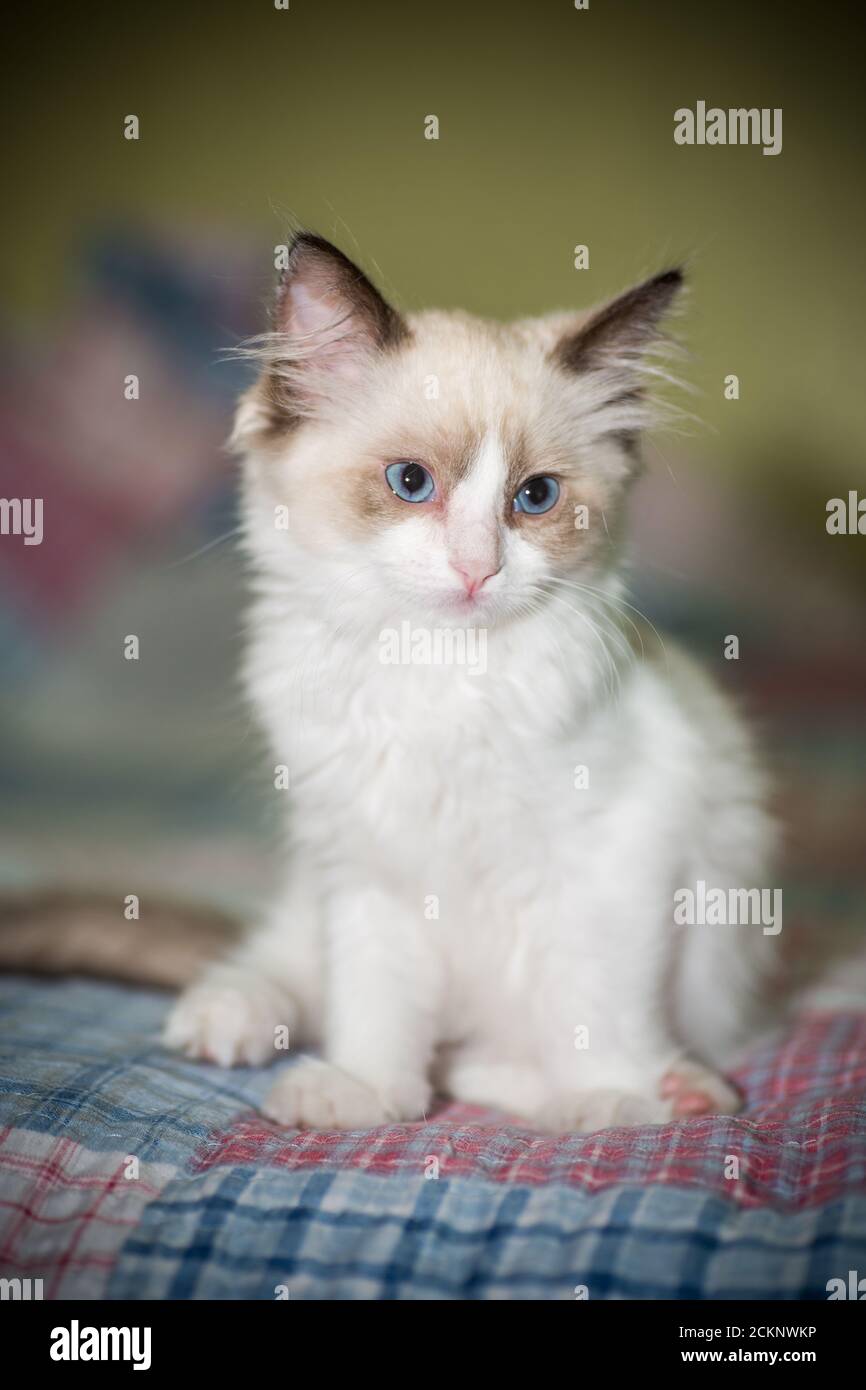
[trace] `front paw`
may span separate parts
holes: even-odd
[[[278,1039],[284,1044],[284,1030],[294,1027],[297,1012],[292,1000],[263,976],[228,965],[215,969],[181,995],[168,1016],[162,1035],[163,1044],[192,1058],[210,1061],[222,1066],[261,1065],[275,1058]]]
[[[388,1122],[413,1120],[423,1117],[431,1090],[424,1080],[409,1077],[375,1088],[328,1062],[315,1058],[301,1058],[298,1062],[285,1069],[272,1087],[262,1106],[264,1115],[285,1127],[320,1130],[369,1129]]]

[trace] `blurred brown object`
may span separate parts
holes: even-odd
[[[167,901],[148,905],[146,918],[132,922],[124,916],[122,895],[80,894],[59,890],[51,890],[37,893],[4,894],[0,899],[0,969],[6,972],[63,975],[80,974],[171,989],[180,988],[192,980],[204,965],[227,948],[239,930],[237,922],[217,909]]]

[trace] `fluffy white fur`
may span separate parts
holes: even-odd
[[[284,325],[287,373],[299,400],[296,422],[280,437],[264,430],[267,403],[259,389],[240,408],[237,437],[245,450],[245,530],[254,577],[245,683],[278,762],[290,768],[291,792],[274,792],[274,815],[288,815],[284,889],[236,954],[213,968],[178,1001],[166,1030],[168,1044],[228,1065],[272,1059],[276,1026],[289,1025],[292,1049],[319,1049],[280,1067],[264,1109],[285,1126],[361,1127],[425,1116],[434,1091],[503,1109],[541,1128],[588,1130],[739,1107],[738,1097],[718,1073],[748,1032],[773,941],[756,926],[675,926],[673,892],[700,879],[714,886],[765,886],[773,836],[747,734],[730,705],[689,659],[644,627],[623,599],[622,552],[615,520],[631,466],[617,434],[642,419],[640,397],[614,402],[637,358],[572,376],[551,361],[551,349],[577,322],[569,317],[505,329],[453,315],[412,317],[403,345],[379,353],[362,310],[346,307],[346,371],[329,355],[335,388],[303,390],[304,363],[315,362],[315,300],[301,266],[304,352],[291,352],[292,322]],[[503,500],[509,443],[516,431],[553,457],[570,455],[578,485],[601,486],[610,512],[591,524],[611,528],[594,550],[566,557],[536,529],[511,526]],[[384,437],[405,434],[405,457],[419,457],[419,438],[443,439],[454,421],[476,444],[443,512],[384,498],[395,510],[383,521],[344,501],[349,478],[378,481]],[[487,668],[381,664],[379,634],[405,620],[428,629],[465,624],[487,630]],[[320,295],[322,328],[332,320],[339,288]],[[459,570],[492,576],[468,599]],[[289,531],[274,527],[274,506],[289,506]],[[439,399],[428,401],[420,385],[436,375]],[[589,787],[574,786],[577,766],[589,768]],[[578,1028],[588,1029],[588,1047],[574,1045]]]

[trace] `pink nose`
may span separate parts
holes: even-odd
[[[463,584],[468,596],[472,597],[483,586],[487,579],[491,578],[499,572],[500,566],[493,570],[489,570],[487,562],[482,562],[476,565],[459,565],[452,562],[452,566],[461,577]]]

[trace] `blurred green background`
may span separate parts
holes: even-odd
[[[762,468],[796,491],[818,478],[820,498],[866,477],[866,429],[860,359],[866,298],[861,144],[866,114],[856,4],[798,5],[770,0],[709,6],[683,0],[631,3],[595,0],[582,12],[567,0],[437,4],[293,0],[285,12],[266,0],[172,4],[151,0],[146,6],[36,6],[7,36],[2,126],[10,162],[5,166],[2,270],[5,292],[15,309],[51,315],[66,292],[65,253],[83,229],[105,214],[147,224],[157,215],[247,227],[261,241],[265,276],[268,246],[282,239],[285,216],[332,234],[371,267],[378,265],[393,296],[404,306],[455,305],[499,317],[594,301],[671,259],[689,257],[693,290],[687,337],[695,357],[688,376],[703,392],[696,410],[721,436],[718,445],[730,469]],[[673,141],[673,111],[702,99],[710,105],[784,108],[784,148],[774,159],[754,147],[679,147]],[[741,400],[724,402],[721,382],[730,371],[741,377]],[[138,144],[122,139],[122,118],[132,112],[142,119]],[[589,245],[591,270],[575,272],[570,251],[577,242]],[[424,115],[440,117],[440,140],[423,139]]]

